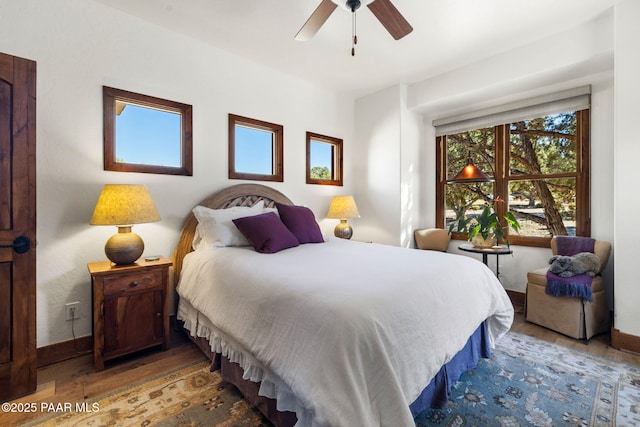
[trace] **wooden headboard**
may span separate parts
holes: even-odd
[[[291,205],[292,203],[290,199],[280,192],[270,187],[258,184],[238,184],[218,191],[209,196],[198,204],[212,209],[223,209],[238,206],[252,206],[263,199],[266,207],[275,207],[275,202]],[[181,270],[184,257],[193,250],[192,245],[197,223],[197,221],[191,210],[185,221],[177,247],[174,253],[174,268],[176,281],[178,280]]]

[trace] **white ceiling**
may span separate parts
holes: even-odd
[[[351,57],[351,13],[338,7],[313,39],[306,42],[295,41],[294,37],[321,0],[95,0],[166,28],[189,35],[229,52],[246,57],[272,68],[309,80],[338,91],[352,91],[356,96],[399,83],[413,83],[577,26],[594,19],[620,0],[391,0],[415,30],[403,39],[394,41],[365,5],[357,13],[357,27],[358,43],[355,57]]]

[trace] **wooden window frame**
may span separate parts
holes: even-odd
[[[193,176],[192,105],[190,105],[114,88],[103,86],[104,166],[104,170],[123,172],[132,172],[162,174]],[[116,162],[116,101],[121,101],[149,108],[172,112],[181,115],[181,139],[180,143],[181,163],[180,167],[157,165]]]
[[[306,183],[309,184],[343,186],[343,140],[338,138],[332,137],[311,132],[306,132]],[[332,145],[333,179],[319,179],[311,177],[311,145],[312,141],[318,141]]]
[[[228,146],[229,150],[228,159],[228,175],[229,179],[240,179],[279,182],[284,182],[283,163],[283,126],[259,120],[233,114],[229,114],[228,121],[229,131]],[[235,126],[238,125],[273,133],[272,161],[274,174],[263,174],[240,172],[236,172],[235,167],[236,154],[235,147]]]
[[[576,171],[572,172],[537,175],[510,175],[509,166],[509,148],[510,124],[494,126],[496,149],[494,195],[508,201],[508,190],[510,181],[563,178],[572,177],[576,179],[576,236],[590,236],[591,232],[590,203],[590,109],[576,110]],[[446,135],[436,137],[436,227],[445,228],[445,189],[447,184],[446,149]],[[549,248],[551,237],[543,237],[521,236],[517,234],[509,234],[507,228],[506,233],[511,244],[523,246],[542,247]],[[497,204],[496,211],[503,224],[506,204]],[[452,232],[452,239],[466,240],[466,237]]]

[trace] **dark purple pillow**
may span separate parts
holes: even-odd
[[[275,253],[285,249],[291,248],[300,245],[294,234],[287,228],[274,212],[270,212],[259,215],[239,218],[231,220],[252,245],[258,253]]]
[[[316,221],[313,212],[308,208],[303,206],[287,205],[276,202],[276,206],[281,220],[284,224],[296,237],[300,244],[311,243],[320,243],[324,242],[320,228]]]

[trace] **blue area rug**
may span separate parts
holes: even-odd
[[[640,426],[640,367],[630,365],[580,352],[510,331],[498,343],[491,360],[482,359],[476,368],[463,374],[451,391],[447,406],[441,410],[433,409],[425,410],[415,418],[416,426],[509,426]]]

